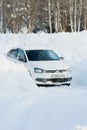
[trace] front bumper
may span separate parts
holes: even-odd
[[[36,79],[37,81],[37,85],[40,86],[54,86],[67,85],[69,86],[71,83],[72,77],[68,78],[60,79],[42,79],[38,78]]]
[[[62,72],[50,73],[45,73],[37,74],[39,73],[34,73],[34,76],[33,74],[34,77],[32,77],[37,85],[39,85],[43,86],[44,84],[44,86],[49,85],[49,86],[52,85],[50,86],[54,85],[52,86],[57,85],[63,85],[70,84],[72,79],[71,72],[65,71],[66,72]]]
[[[56,79],[58,78],[50,79],[38,78],[36,78],[36,81],[39,82],[48,83],[46,82],[59,83],[67,82],[72,80],[72,77],[68,78],[60,78]]]
[[[52,85],[50,86],[59,85],[63,85],[70,84],[72,79],[72,77],[69,77],[65,78],[53,78],[55,79],[49,78],[36,78],[35,80],[37,85]]]

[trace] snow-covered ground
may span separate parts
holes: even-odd
[[[87,31],[82,31],[84,32],[76,33],[69,33],[47,34],[28,34],[30,35],[24,34],[5,34],[7,35],[1,34],[0,37],[0,130],[87,130],[87,75]],[[33,48],[41,48],[39,47],[54,49],[60,56],[64,56],[65,60],[66,63],[71,66],[72,70],[72,74],[73,78],[72,83],[70,87],[62,86],[60,87],[38,88],[33,81],[29,75],[29,74],[23,64],[17,63],[15,63],[6,59],[5,54],[9,49],[17,46],[23,46]]]

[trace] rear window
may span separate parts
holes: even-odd
[[[14,50],[10,50],[7,55],[10,57],[15,58],[17,57],[18,50],[16,49],[12,49]]]

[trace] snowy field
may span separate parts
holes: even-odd
[[[37,34],[28,34],[30,35],[24,34],[15,35],[11,34],[1,34],[0,37],[0,130],[87,130],[87,31],[82,31],[84,32],[76,33],[69,33],[47,34],[43,34],[45,33]],[[43,87],[38,88],[33,81],[29,75],[29,74],[23,64],[15,63],[6,59],[5,55],[8,50],[13,47],[17,47],[18,46],[24,46],[32,48],[45,48],[54,49],[59,55],[64,57],[65,61],[72,69],[72,74],[73,78],[72,83],[70,87],[65,86],[57,87],[49,87],[45,88]]]

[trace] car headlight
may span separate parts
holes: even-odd
[[[71,68],[68,68],[68,72],[71,72],[72,71]]]
[[[38,68],[34,68],[34,72],[37,73],[43,73],[45,71],[42,69]]]

